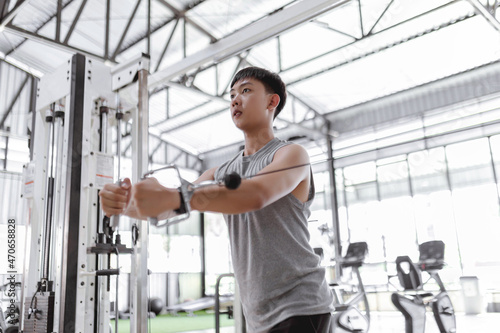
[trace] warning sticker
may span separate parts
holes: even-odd
[[[35,172],[35,168],[34,163],[30,162],[23,170],[23,182],[22,193],[24,198],[32,198],[33,196],[34,188]]]
[[[109,183],[113,183],[114,177],[114,156],[101,153],[96,153],[96,164],[95,185],[97,189],[102,189],[104,185]]]

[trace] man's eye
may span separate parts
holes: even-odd
[[[230,95],[230,98],[231,100],[234,99],[234,95]]]
[[[244,92],[248,92],[251,90],[249,88],[245,88],[241,91]]]

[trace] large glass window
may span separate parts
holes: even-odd
[[[495,150],[490,151],[488,137],[456,144],[446,147],[452,193],[454,218],[456,222],[456,229],[459,245],[459,252],[463,268],[464,274],[481,276],[482,282],[489,286],[495,286],[499,283],[500,261],[497,254],[500,253],[500,244],[497,239],[500,234],[500,215],[498,197],[498,186],[495,182],[492,155],[496,156]],[[492,147],[496,144],[496,138],[492,138]]]
[[[468,141],[447,146],[446,149],[446,155],[448,163],[451,187],[452,189],[469,186],[475,186],[479,184],[491,183],[494,181],[490,150],[487,137],[479,140]]]
[[[451,192],[447,189],[430,193],[416,195],[413,199],[415,223],[416,227],[418,244],[433,240],[441,240],[446,244],[445,259],[447,266],[440,274],[443,280],[447,282],[458,282],[458,277],[462,275],[460,255],[458,247],[456,229]]]
[[[446,164],[444,150],[443,146],[435,149],[426,150],[408,154],[408,162],[410,173],[413,194],[426,194],[449,189],[446,171]]]
[[[463,275],[478,275],[487,289],[500,285],[500,244],[498,240],[500,233],[500,205],[498,177],[500,173],[500,136],[493,137],[472,140],[351,166],[336,171],[337,182],[346,185],[338,188],[339,215],[341,223],[341,234],[343,242],[368,241],[370,263],[390,262],[400,255],[408,255],[414,259],[418,258],[418,244],[432,240],[443,240],[446,245],[445,258],[447,265],[441,274],[444,281],[452,286],[458,286],[458,278]]]
[[[217,278],[222,274],[230,273],[233,272],[227,226],[222,214],[206,213],[204,214],[205,224],[205,293],[208,295],[214,295]],[[221,285],[220,290],[221,294],[234,292],[234,280],[232,279],[226,278],[221,280]]]
[[[408,165],[406,161],[406,156],[396,156],[395,158],[385,159],[377,161],[377,177],[380,195],[380,199],[384,199],[410,195],[410,185],[408,171]]]
[[[349,205],[365,202],[373,200],[378,200],[378,197],[376,185],[376,166],[375,161],[361,164],[345,167],[343,171],[344,175],[344,181],[346,196],[346,204]]]
[[[461,257],[465,275],[478,275],[485,284],[491,288],[500,285],[500,261],[499,257],[500,249],[500,244],[499,240],[500,232],[500,220],[499,207],[497,198],[496,186],[494,183],[482,185],[454,190],[452,195],[453,199],[454,216],[457,224],[457,230],[459,241]]]
[[[378,226],[374,226],[370,236],[373,244],[370,251],[370,258],[377,253],[376,261],[381,261],[385,260],[394,261],[398,255],[413,255],[413,251],[412,244],[416,244],[415,229],[415,225],[413,217],[414,211],[410,195],[401,197],[384,200],[380,202],[380,213],[378,222]],[[385,248],[385,258],[382,251]]]

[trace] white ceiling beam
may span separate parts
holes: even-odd
[[[273,14],[263,19],[248,25],[234,33],[208,46],[203,50],[191,55],[161,71],[155,73],[150,76],[148,81],[150,90],[187,72],[209,62],[219,62],[250,48],[255,45],[263,41],[278,35],[287,30],[310,20],[334,8],[350,1],[351,0],[307,0],[298,3]]]
[[[33,0],[20,0],[22,1],[17,1],[17,2],[14,7],[11,11],[7,13],[0,23],[0,32],[4,30],[5,28],[15,17],[22,9],[24,7],[32,1]]]
[[[468,0],[469,3],[475,8],[476,12],[483,16],[491,26],[495,28],[499,33],[500,31],[500,22],[496,19],[494,15],[492,15],[486,7],[478,0]]]
[[[0,61],[3,61],[8,64],[22,71],[39,79],[40,78],[45,74],[25,63],[21,62],[10,56],[8,56],[0,52]]]
[[[102,61],[107,60],[103,57],[84,50],[80,48],[74,47],[57,41],[45,36],[37,34],[36,32],[32,32],[10,24],[5,27],[5,31],[14,35],[25,38],[30,41],[36,42],[62,51],[67,52],[70,54],[74,54],[75,52],[80,53],[90,58]]]

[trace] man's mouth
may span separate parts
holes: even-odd
[[[241,115],[242,113],[242,112],[238,110],[234,110],[236,111],[233,111],[233,117],[237,117]]]

